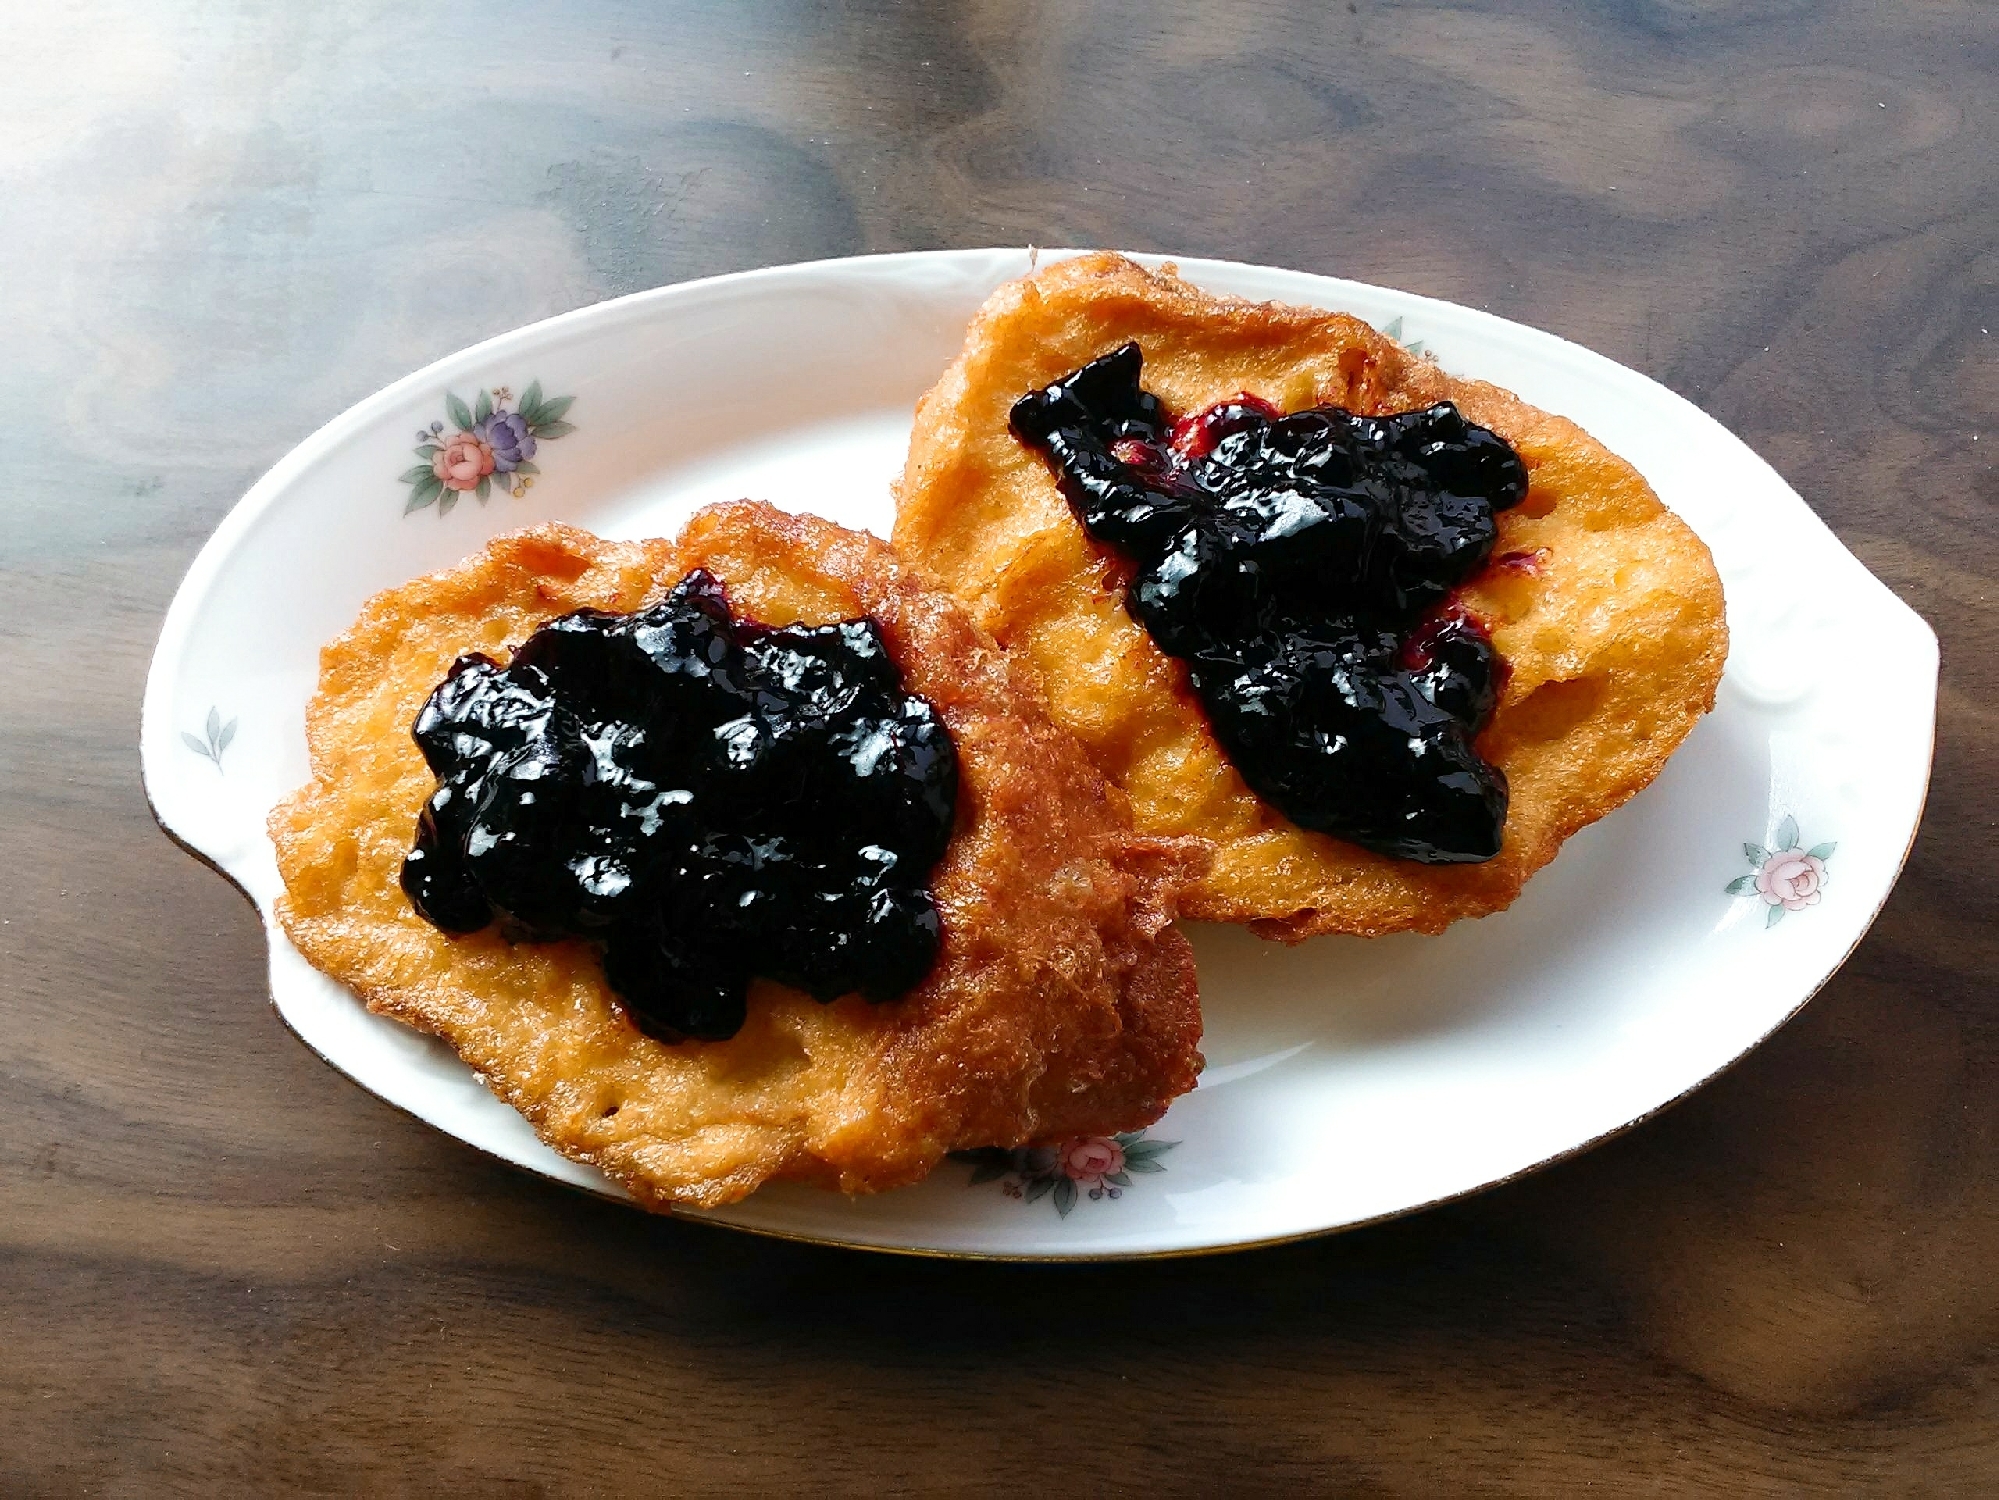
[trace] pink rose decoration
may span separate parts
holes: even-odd
[[[1767,905],[1794,911],[1819,903],[1827,868],[1821,858],[1798,849],[1790,849],[1770,854],[1755,877],[1755,888]]]
[[[444,487],[459,491],[470,491],[476,488],[480,479],[494,472],[495,462],[492,447],[474,432],[461,431],[440,440],[442,445],[432,459],[432,470]]]
[[[1069,1179],[1081,1182],[1094,1182],[1122,1171],[1125,1165],[1124,1149],[1114,1140],[1098,1137],[1076,1137],[1065,1143],[1061,1150],[1061,1169]]]

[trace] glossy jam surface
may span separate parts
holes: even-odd
[[[776,629],[732,617],[721,585],[697,569],[656,606],[626,615],[584,609],[538,628],[503,667],[477,653],[461,657],[421,710],[412,732],[438,782],[401,873],[402,885],[420,914],[447,932],[472,932],[499,918],[524,938],[584,937],[601,943],[606,977],[640,1029],[664,1040],[728,1038],[742,1026],[751,976],[774,978],[827,1001],[855,991],[877,1002],[902,995],[925,977],[937,953],[941,925],[926,883],[950,836],[957,789],[956,751],[946,728],[926,699],[908,694],[872,620]]]
[[[1125,605],[1165,652],[1184,660],[1218,739],[1250,787],[1297,823],[1396,857],[1436,863],[1484,861],[1498,853],[1508,797],[1503,774],[1476,755],[1472,740],[1491,711],[1503,668],[1479,622],[1450,605],[1451,592],[1484,564],[1495,542],[1495,512],[1519,503],[1528,489],[1524,464],[1502,437],[1464,419],[1450,403],[1376,418],[1323,406],[1286,415],[1248,395],[1175,421],[1141,384],[1142,352],[1132,343],[1015,402],[1011,430],[1052,462],[1061,489],[1090,535],[1124,555],[1133,568]]]

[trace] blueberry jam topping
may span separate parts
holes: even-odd
[[[412,734],[437,779],[400,881],[420,915],[450,933],[474,932],[498,918],[526,939],[581,937],[601,944],[605,977],[641,1030],[663,1040],[729,1038],[743,1025],[751,976],[769,977],[828,1001],[852,992],[878,1002],[901,996],[925,977],[939,949],[940,917],[926,884],[950,837],[958,783],[954,744],[930,702],[906,693],[874,621],[775,629],[731,616],[721,584],[696,569],[658,604],[630,615],[583,609],[539,627],[503,667],[479,653],[461,656],[418,714]]]
[[[1508,798],[1504,774],[1477,756],[1472,740],[1491,712],[1504,668],[1479,622],[1450,604],[1452,592],[1484,564],[1496,539],[1494,514],[1526,496],[1526,468],[1502,437],[1463,418],[1451,403],[1375,418],[1324,405],[1286,415],[1248,394],[1176,421],[1140,383],[1142,352],[1130,343],[1014,403],[1009,420],[1015,436],[1047,457],[1085,530],[1131,564],[1125,605],[1163,650],[1184,661],[1218,739],[1250,787],[1297,823],[1393,856],[1431,863],[1478,862],[1498,854]]]

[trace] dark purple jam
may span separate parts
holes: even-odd
[[[1389,855],[1430,863],[1479,862],[1498,854],[1507,803],[1505,776],[1474,753],[1473,739],[1491,712],[1503,668],[1480,624],[1448,603],[1453,590],[1484,565],[1496,538],[1494,514],[1526,496],[1527,471],[1504,438],[1463,418],[1451,403],[1375,418],[1328,406],[1285,414],[1247,394],[1176,422],[1140,384],[1142,351],[1130,343],[1015,403],[1009,421],[1015,436],[1047,457],[1086,531],[1132,565],[1125,606],[1164,651],[1184,661],[1218,739],[1251,788],[1299,824]]]
[[[937,955],[941,923],[926,884],[950,837],[958,783],[954,744],[930,702],[907,693],[872,620],[776,629],[732,617],[720,583],[696,569],[656,606],[628,615],[583,609],[537,628],[504,668],[479,653],[460,657],[420,712],[412,732],[437,780],[400,879],[419,914],[449,933],[474,932],[497,918],[525,939],[585,938],[601,944],[605,976],[639,1028],[663,1040],[729,1038],[742,1026],[750,978],[768,976],[827,1001],[849,993],[889,1001],[921,982]]]

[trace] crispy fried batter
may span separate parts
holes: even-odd
[[[773,1177],[812,1180],[859,1193],[918,1180],[950,1149],[1138,1128],[1195,1083],[1200,1027],[1190,947],[1170,924],[1174,891],[1207,862],[1199,841],[1133,837],[1121,800],[1047,716],[1030,675],[1003,655],[954,600],[912,578],[879,540],[747,501],[699,513],[677,542],[612,543],[564,526],[545,526],[500,538],[463,566],[378,594],[351,630],[323,650],[321,686],[307,713],[313,780],[275,809],[269,822],[286,888],[277,912],[292,941],[315,965],[353,987],[371,1008],[442,1036],[560,1152],[598,1165],[653,1208],[731,1203]],[[581,606],[630,610],[656,598],[695,565],[725,581],[735,611],[775,625],[872,615],[911,688],[933,701],[956,740],[961,774],[957,828],[931,883],[944,920],[940,958],[927,981],[903,1000],[874,1006],[852,996],[825,1007],[797,992],[759,981],[745,1028],[729,1041],[666,1046],[640,1034],[614,1005],[593,951],[576,941],[510,944],[495,930],[451,938],[415,915],[396,878],[432,779],[408,734],[415,713],[457,654],[476,649],[501,657],[541,622]]]
[[[1041,673],[1055,718],[1083,738],[1099,767],[1128,794],[1140,832],[1202,835],[1217,842],[1216,866],[1180,903],[1185,917],[1245,922],[1264,935],[1291,941],[1324,932],[1440,931],[1452,921],[1504,909],[1568,836],[1642,790],[1712,702],[1727,648],[1721,587],[1706,546],[1664,506],[1637,472],[1570,421],[1538,411],[1493,385],[1453,378],[1348,315],[1216,297],[1110,254],[1074,258],[998,289],[974,321],[959,359],[919,404],[910,456],[898,488],[897,550],[971,604],[979,622]],[[1511,674],[1478,751],[1507,774],[1512,792],[1501,855],[1485,864],[1429,866],[1388,858],[1295,825],[1252,793],[1214,740],[1180,663],[1164,655],[1125,610],[1104,549],[1087,538],[1042,461],[1007,431],[1010,403],[1131,339],[1143,347],[1145,387],[1184,413],[1247,390],[1289,411],[1324,402],[1375,415],[1445,400],[1512,441],[1531,473],[1528,499],[1500,517],[1494,563],[1465,589],[1464,602],[1486,621]]]

